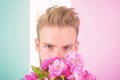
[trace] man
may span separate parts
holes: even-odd
[[[37,38],[35,42],[36,44],[36,48],[39,54],[41,64],[46,59],[57,56],[57,57],[64,58],[65,54],[67,54],[69,52],[74,52],[78,50],[78,46],[79,42],[77,40],[77,36],[78,36],[80,20],[79,19],[76,12],[71,8],[67,8],[63,6],[57,7],[59,6],[53,6],[55,7],[48,8],[48,9],[44,14],[39,17],[37,25]],[[61,63],[59,66],[59,60],[56,59],[57,62],[53,63],[53,65],[49,65],[49,70],[50,70],[49,74],[51,74],[47,77],[45,77],[45,80],[96,80],[96,78],[86,71],[85,72],[82,70],[82,66],[81,64],[77,65],[79,64],[70,67],[71,64],[70,65],[66,64],[66,65],[61,61],[60,62]],[[26,75],[24,80],[36,80],[36,75],[33,73],[30,74],[32,75]],[[74,62],[76,63],[76,60],[81,63],[78,59],[77,57]],[[63,69],[63,72],[61,72],[60,71]],[[67,66],[67,69],[64,69],[66,68],[65,66]],[[68,69],[70,68],[70,72]],[[54,64],[58,63],[57,64],[57,65]],[[65,73],[66,75],[66,76],[64,75]],[[64,65],[64,68],[63,67]],[[68,74],[69,73],[71,74]]]
[[[35,40],[36,46],[36,48],[39,54],[40,59],[40,63],[41,63],[46,59],[56,56],[62,58],[64,58],[64,55],[69,52],[76,51],[78,50],[79,41],[78,43],[77,38],[79,30],[79,27],[80,21],[77,14],[74,10],[73,8],[68,8],[64,6],[53,6],[55,7],[48,8],[46,12],[42,15],[39,17],[37,25],[37,39]]]

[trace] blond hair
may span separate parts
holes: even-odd
[[[64,6],[54,6],[49,8],[48,8],[46,12],[42,15],[39,17],[37,24],[37,36],[39,40],[40,38],[40,36],[39,35],[41,30],[46,26],[52,27],[56,26],[61,28],[66,27],[71,27],[75,30],[77,35],[78,35],[79,29],[79,27],[80,21],[77,14],[74,10],[73,8],[68,8]]]

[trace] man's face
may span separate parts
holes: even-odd
[[[40,33],[40,41],[36,40],[36,48],[39,53],[40,59],[42,63],[45,59],[46,59],[56,56],[62,58],[64,58],[65,54],[69,52],[76,51],[77,51],[78,43],[78,41],[76,41],[76,36],[77,38],[75,30],[72,28],[60,28],[56,27],[48,28],[47,26],[43,28]]]

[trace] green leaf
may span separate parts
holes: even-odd
[[[40,69],[39,67],[32,66],[32,69],[35,74],[37,74],[37,77],[42,79],[43,78],[47,77],[48,75],[48,74],[41,70]]]

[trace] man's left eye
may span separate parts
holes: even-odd
[[[67,46],[63,48],[67,51],[69,51],[73,48],[71,46]]]

